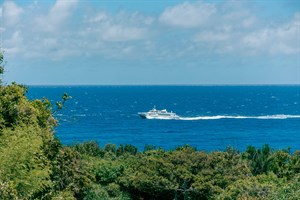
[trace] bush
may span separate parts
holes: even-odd
[[[106,152],[102,149],[100,147],[97,142],[93,141],[89,141],[91,142],[85,142],[81,144],[77,144],[72,147],[73,148],[78,152],[78,153],[87,155],[95,157],[103,157],[105,153]]]

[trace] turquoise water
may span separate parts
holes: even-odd
[[[55,115],[61,124],[56,128],[56,135],[65,145],[84,141],[95,140],[101,145],[108,143],[123,144],[132,144],[142,150],[146,144],[171,149],[181,145],[190,144],[200,150],[223,150],[228,146],[232,146],[243,151],[249,144],[258,147],[264,144],[269,144],[276,149],[291,147],[293,151],[300,148],[300,86],[74,86],[70,87],[64,86],[31,86],[27,95],[31,98],[39,98],[46,97],[53,102],[58,101],[64,92],[74,97],[66,103],[66,107]],[[136,113],[151,110],[155,105],[157,109],[171,110],[181,117],[180,120],[149,120],[140,118]]]

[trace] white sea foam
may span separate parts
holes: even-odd
[[[283,119],[296,118],[300,118],[300,115],[291,115],[279,114],[275,114],[277,115],[273,115],[255,116],[237,116],[225,115],[207,116],[188,117],[178,117],[174,118],[162,117],[149,117],[148,115],[147,119],[152,119],[169,120],[188,120],[209,120],[228,119],[260,119],[264,120],[273,119]]]
[[[296,118],[300,118],[300,115],[290,115],[279,114],[275,115],[271,115],[253,116],[231,115],[224,115],[206,116],[188,117],[178,117],[174,118],[162,117],[149,117],[148,115],[147,119],[152,119],[169,120],[187,120],[185,121],[191,120],[189,121],[196,120],[208,120],[227,119],[265,119],[263,120],[272,119],[287,119]]]
[[[276,114],[278,115],[274,115],[256,116],[238,116],[222,115],[210,116],[206,116],[188,117],[179,117],[178,120],[209,120],[226,119],[283,119],[296,118],[300,118],[300,115],[292,115]]]

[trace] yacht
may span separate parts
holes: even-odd
[[[161,110],[157,110],[154,106],[154,108],[147,112],[139,112],[138,114],[141,118],[146,119],[179,119],[179,116],[172,112],[173,111],[169,112],[165,109]]]

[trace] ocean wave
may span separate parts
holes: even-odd
[[[296,118],[300,118],[300,115],[292,115],[276,114],[278,115],[274,115],[256,116],[231,116],[225,115],[207,116],[189,117],[179,117],[178,120],[209,120],[226,119],[283,119]]]

